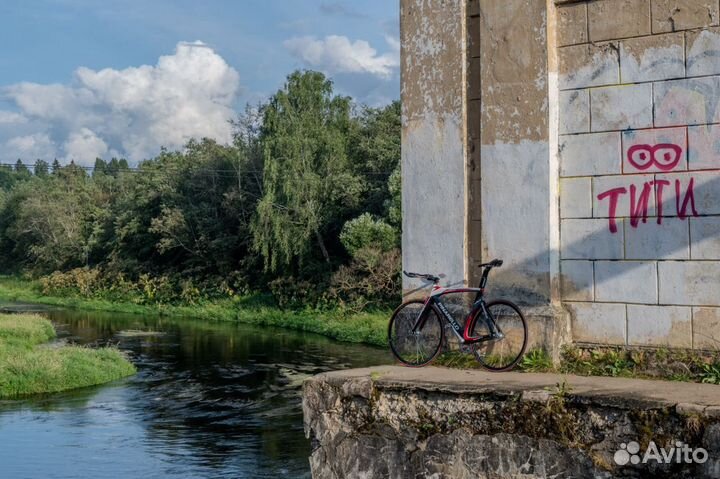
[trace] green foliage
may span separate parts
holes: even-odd
[[[700,374],[702,384],[703,383],[716,384],[720,384],[720,361],[719,363],[707,364],[702,364],[702,371]]]
[[[525,354],[518,366],[520,370],[528,372],[547,372],[553,370],[553,363],[548,351],[542,348],[535,348]]]
[[[56,392],[104,383],[135,373],[135,368],[119,350],[112,348],[91,349],[73,346],[65,346],[50,348],[39,348],[35,346],[55,338],[55,331],[48,320],[36,315],[0,315],[0,399],[20,397],[35,394]]]
[[[265,107],[261,135],[264,157],[263,195],[259,202],[253,227],[254,243],[268,270],[275,271],[279,268],[297,267],[307,262],[320,260],[330,264],[334,246],[327,241],[328,233],[359,204],[362,184],[359,177],[353,173],[348,156],[347,140],[351,123],[349,98],[334,95],[331,82],[320,73],[308,71],[291,73],[284,88],[276,93]]]
[[[365,248],[376,248],[383,252],[387,252],[398,245],[397,231],[390,225],[381,219],[377,219],[369,213],[364,213],[358,217],[345,223],[340,234],[340,241],[347,251],[354,257],[358,250]]]
[[[391,307],[399,304],[401,297],[401,255],[398,247],[386,250],[373,246],[365,246],[354,251],[353,258],[349,265],[342,265],[332,276],[329,297],[334,301],[354,310],[362,310],[368,307]]]
[[[48,296],[43,294],[37,282],[17,279],[13,277],[0,277],[0,300],[30,302],[47,304],[89,310],[121,312],[148,315],[159,315],[217,321],[234,321],[251,324],[288,328],[322,334],[341,341],[365,343],[383,347],[387,346],[387,322],[391,312],[387,310],[356,312],[337,309],[319,310],[285,311],[280,315],[274,301],[266,294],[255,294],[248,296],[228,296],[211,300],[205,300],[196,305],[174,304],[138,304],[134,302],[115,299],[111,301],[103,298],[85,298],[74,295]]]
[[[335,303],[384,304],[400,292],[395,273],[399,218],[400,102],[381,108],[360,107],[333,92],[332,83],[319,72],[299,71],[288,76],[285,86],[265,103],[245,109],[233,123],[235,134],[231,145],[222,145],[208,139],[190,140],[182,151],[165,151],[131,169],[125,159],[96,159],[91,175],[78,165],[37,160],[32,171],[21,159],[13,166],[0,166],[0,274],[27,274],[42,279],[44,294],[131,302],[138,305],[197,304],[205,301],[271,290],[284,308],[326,307]],[[344,281],[353,279],[362,286],[343,289]],[[371,246],[378,253],[357,254]],[[341,241],[342,225],[347,225],[343,236],[347,250]]]

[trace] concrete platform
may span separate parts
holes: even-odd
[[[609,478],[614,477],[695,478],[720,478],[720,386],[715,385],[603,377],[583,377],[559,374],[495,373],[430,367],[413,369],[394,365],[323,373],[306,380],[303,385],[303,409],[306,435],[314,441],[310,461],[313,477],[320,478],[513,478]],[[652,451],[653,444],[668,451],[687,447],[692,451],[704,451],[704,461],[645,461],[644,451]],[[638,462],[630,462],[629,451],[638,452]]]
[[[496,373],[479,370],[463,370],[438,367],[410,368],[398,366],[380,366],[369,368],[364,368],[324,373],[316,377],[332,382],[336,381],[344,383],[348,380],[366,378],[372,381],[377,387],[388,388],[397,387],[408,390],[419,389],[433,391],[481,394],[508,394],[521,393],[527,398],[544,399],[556,392],[560,383],[565,383],[567,394],[577,399],[586,398],[596,403],[616,405],[623,403],[643,404],[647,407],[678,407],[681,411],[704,412],[709,415],[720,417],[720,385],[681,382],[607,377],[593,377],[557,374],[512,372]]]

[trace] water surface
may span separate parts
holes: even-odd
[[[94,345],[114,344],[129,354],[139,371],[136,376],[107,385],[21,401],[0,401],[0,478],[220,478],[309,477],[310,443],[303,435],[300,388],[303,378],[328,370],[386,364],[392,360],[385,350],[337,342],[313,334],[235,324],[65,310],[43,311],[55,324],[62,341]]]

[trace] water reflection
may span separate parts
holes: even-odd
[[[310,445],[303,435],[299,390],[305,377],[327,370],[389,363],[390,359],[385,351],[362,346],[338,343],[316,335],[234,324],[73,311],[51,311],[43,313],[55,322],[61,339],[84,344],[115,344],[128,352],[140,371],[137,376],[109,385],[24,401],[0,401],[0,477],[26,478],[211,477],[307,477]]]

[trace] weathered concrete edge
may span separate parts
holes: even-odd
[[[512,373],[492,373],[481,371],[471,371],[432,367],[413,369],[394,366],[377,367],[328,372],[306,379],[305,382],[323,382],[342,389],[344,393],[366,398],[370,398],[374,390],[400,390],[408,392],[417,391],[502,398],[515,397],[523,401],[546,403],[552,396],[562,391],[566,401],[579,404],[592,404],[627,410],[632,409],[673,409],[680,415],[702,415],[711,418],[720,418],[720,386],[704,384],[607,377],[590,377],[554,374]]]

